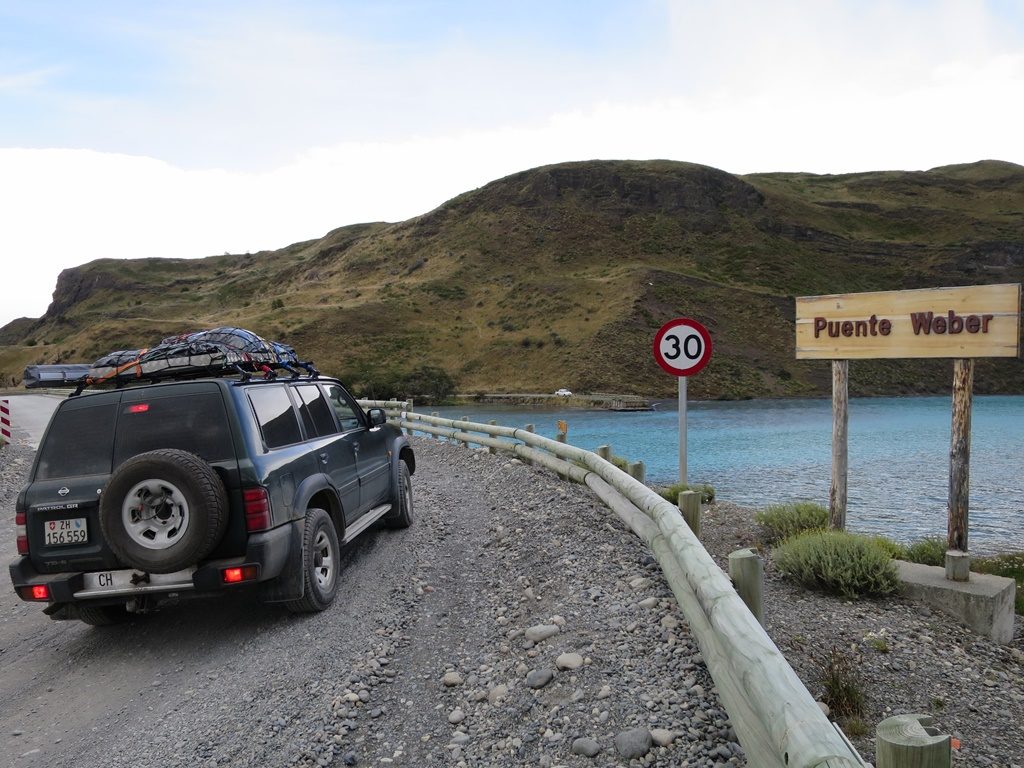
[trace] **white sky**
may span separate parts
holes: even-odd
[[[354,222],[407,219],[501,176],[540,165],[568,160],[665,158],[708,164],[731,172],[800,171],[823,173],[930,167],[993,158],[1024,164],[1024,0],[520,0],[516,2],[304,0],[300,2],[178,0],[175,4],[136,3],[131,0],[0,1],[0,323],[45,312],[60,270],[102,257],[195,257],[278,248]]]

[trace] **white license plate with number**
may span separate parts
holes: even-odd
[[[44,523],[44,545],[49,546],[56,546],[86,543],[88,539],[87,518],[72,518],[48,521]]]

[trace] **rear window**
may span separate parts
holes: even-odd
[[[301,442],[301,435],[299,425],[290,399],[283,386],[262,386],[249,388],[248,393],[268,449]]]
[[[116,466],[132,456],[153,450],[167,448],[184,450],[197,455],[209,462],[233,458],[234,452],[224,406],[220,392],[208,392],[166,397],[156,397],[121,403],[114,452]]]
[[[66,407],[56,412],[45,439],[39,450],[39,458],[35,478],[46,479],[110,473],[114,428],[118,406],[115,402],[88,407]]]

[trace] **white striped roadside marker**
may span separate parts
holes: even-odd
[[[0,447],[11,441],[11,428],[9,402],[7,399],[0,399]]]

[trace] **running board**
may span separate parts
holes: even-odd
[[[354,523],[350,526],[346,528],[343,544],[348,544],[367,528],[373,524],[392,509],[392,504],[384,504],[374,508],[362,516]]]

